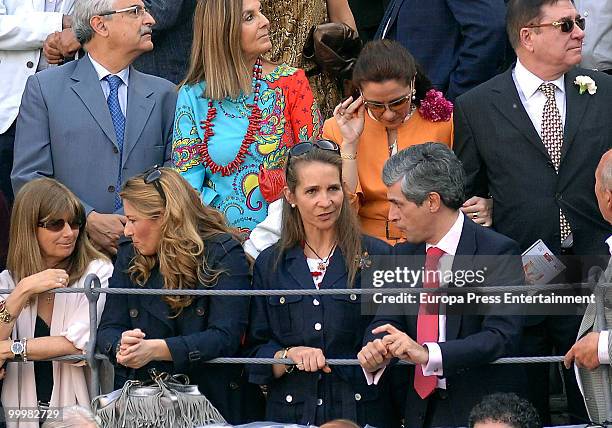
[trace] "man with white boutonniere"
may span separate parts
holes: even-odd
[[[493,200],[492,227],[513,239],[525,250],[540,238],[555,256],[568,257],[563,278],[557,277],[552,282],[583,282],[582,272],[588,272],[584,257],[608,254],[603,241],[609,236],[610,227],[599,212],[594,190],[594,172],[601,155],[612,147],[612,129],[608,110],[612,100],[612,78],[606,74],[577,67],[581,60],[586,23],[570,0],[544,0],[530,1],[510,0],[508,4],[507,27],[509,38],[517,54],[517,62],[509,70],[458,98],[455,107],[455,136],[454,149],[464,166],[467,177],[466,196]],[[549,316],[531,317],[524,333],[523,354],[550,356],[554,345],[556,355],[567,351],[573,343],[580,321],[579,316]],[[543,365],[529,365],[532,399],[538,409],[544,425],[548,425],[548,370]],[[572,371],[564,371],[571,420],[578,423],[585,414]]]

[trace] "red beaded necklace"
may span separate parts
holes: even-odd
[[[221,172],[222,176],[228,176],[234,173],[244,161],[245,157],[250,145],[255,141],[255,135],[260,130],[261,111],[257,103],[259,99],[262,71],[262,62],[259,57],[253,67],[254,91],[254,102],[246,106],[252,109],[249,118],[249,124],[244,138],[236,156],[233,161],[224,166],[219,165],[211,159],[208,150],[208,143],[210,139],[214,134],[213,128],[214,126],[213,121],[217,115],[217,110],[213,105],[213,99],[208,101],[208,110],[206,119],[201,121],[200,127],[204,130],[203,140],[199,147],[199,152],[203,163],[210,169],[213,174]]]

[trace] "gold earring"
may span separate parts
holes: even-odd
[[[412,92],[412,96],[411,98],[413,101],[416,100],[416,90],[413,86]]]

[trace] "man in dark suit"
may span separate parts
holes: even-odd
[[[503,71],[506,64],[507,40],[504,28],[505,7],[504,0],[429,0],[425,2],[418,0],[392,0],[387,9],[375,38],[387,38],[399,41],[406,47],[422,66],[435,87],[442,91],[448,99],[453,100],[461,94]]]
[[[409,380],[404,425],[408,427],[466,426],[471,408],[489,392],[519,390],[515,368],[487,365],[498,358],[517,352],[523,318],[518,315],[484,315],[446,312],[439,307],[424,312],[421,304],[417,317],[404,312],[407,306],[402,306],[401,311],[390,311],[382,304],[364,339],[365,346],[357,355],[369,381],[379,381],[381,370],[395,357],[415,363],[408,373]],[[408,242],[396,245],[397,262],[407,264],[418,271],[425,265],[425,278],[418,286],[433,288],[444,285],[451,287],[462,285],[455,281],[444,284],[448,272],[486,272],[479,285],[506,285],[522,283],[523,277],[518,245],[508,238],[473,222],[459,210],[464,199],[464,177],[461,164],[451,150],[439,143],[426,143],[403,150],[386,162],[383,172],[383,180],[388,188],[389,218],[405,233]],[[432,281],[435,272],[443,272]]]
[[[18,191],[25,183],[39,177],[52,177],[63,183],[77,195],[85,206],[87,215],[87,232],[96,245],[110,254],[114,254],[126,220],[122,213],[121,199],[117,196],[121,186],[127,179],[157,164],[170,161],[172,129],[177,94],[174,85],[166,80],[138,72],[130,65],[139,55],[152,49],[151,28],[155,22],[140,0],[113,0],[113,10],[107,10],[107,2],[92,2],[88,0],[77,0],[73,11],[73,29],[88,53],[80,60],[35,74],[28,79],[17,121],[14,164],[11,176],[14,192]]]
[[[570,0],[539,0],[527,1],[511,0],[508,5],[507,30],[518,59],[514,67],[457,99],[455,111],[455,151],[463,163],[467,176],[467,197],[493,198],[493,228],[517,241],[523,251],[540,238],[555,255],[602,255],[607,253],[604,243],[610,228],[599,213],[594,192],[594,173],[598,159],[612,144],[609,110],[612,99],[612,78],[604,74],[575,67],[581,60],[584,22]],[[573,343],[580,321],[578,317],[542,317],[531,319],[525,335],[524,353],[534,355],[550,355],[552,344],[563,355]],[[539,410],[544,424],[549,424],[548,405],[548,371],[532,364],[529,369],[533,384],[531,400]],[[569,407],[577,423],[585,414],[573,373],[565,371]],[[580,282],[584,266],[578,265],[573,268],[569,264],[565,281]],[[585,86],[584,91],[575,82],[579,76],[594,83]]]

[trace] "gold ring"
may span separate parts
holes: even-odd
[[[479,213],[478,212],[474,212],[472,215],[472,219],[477,219],[479,215]]]

